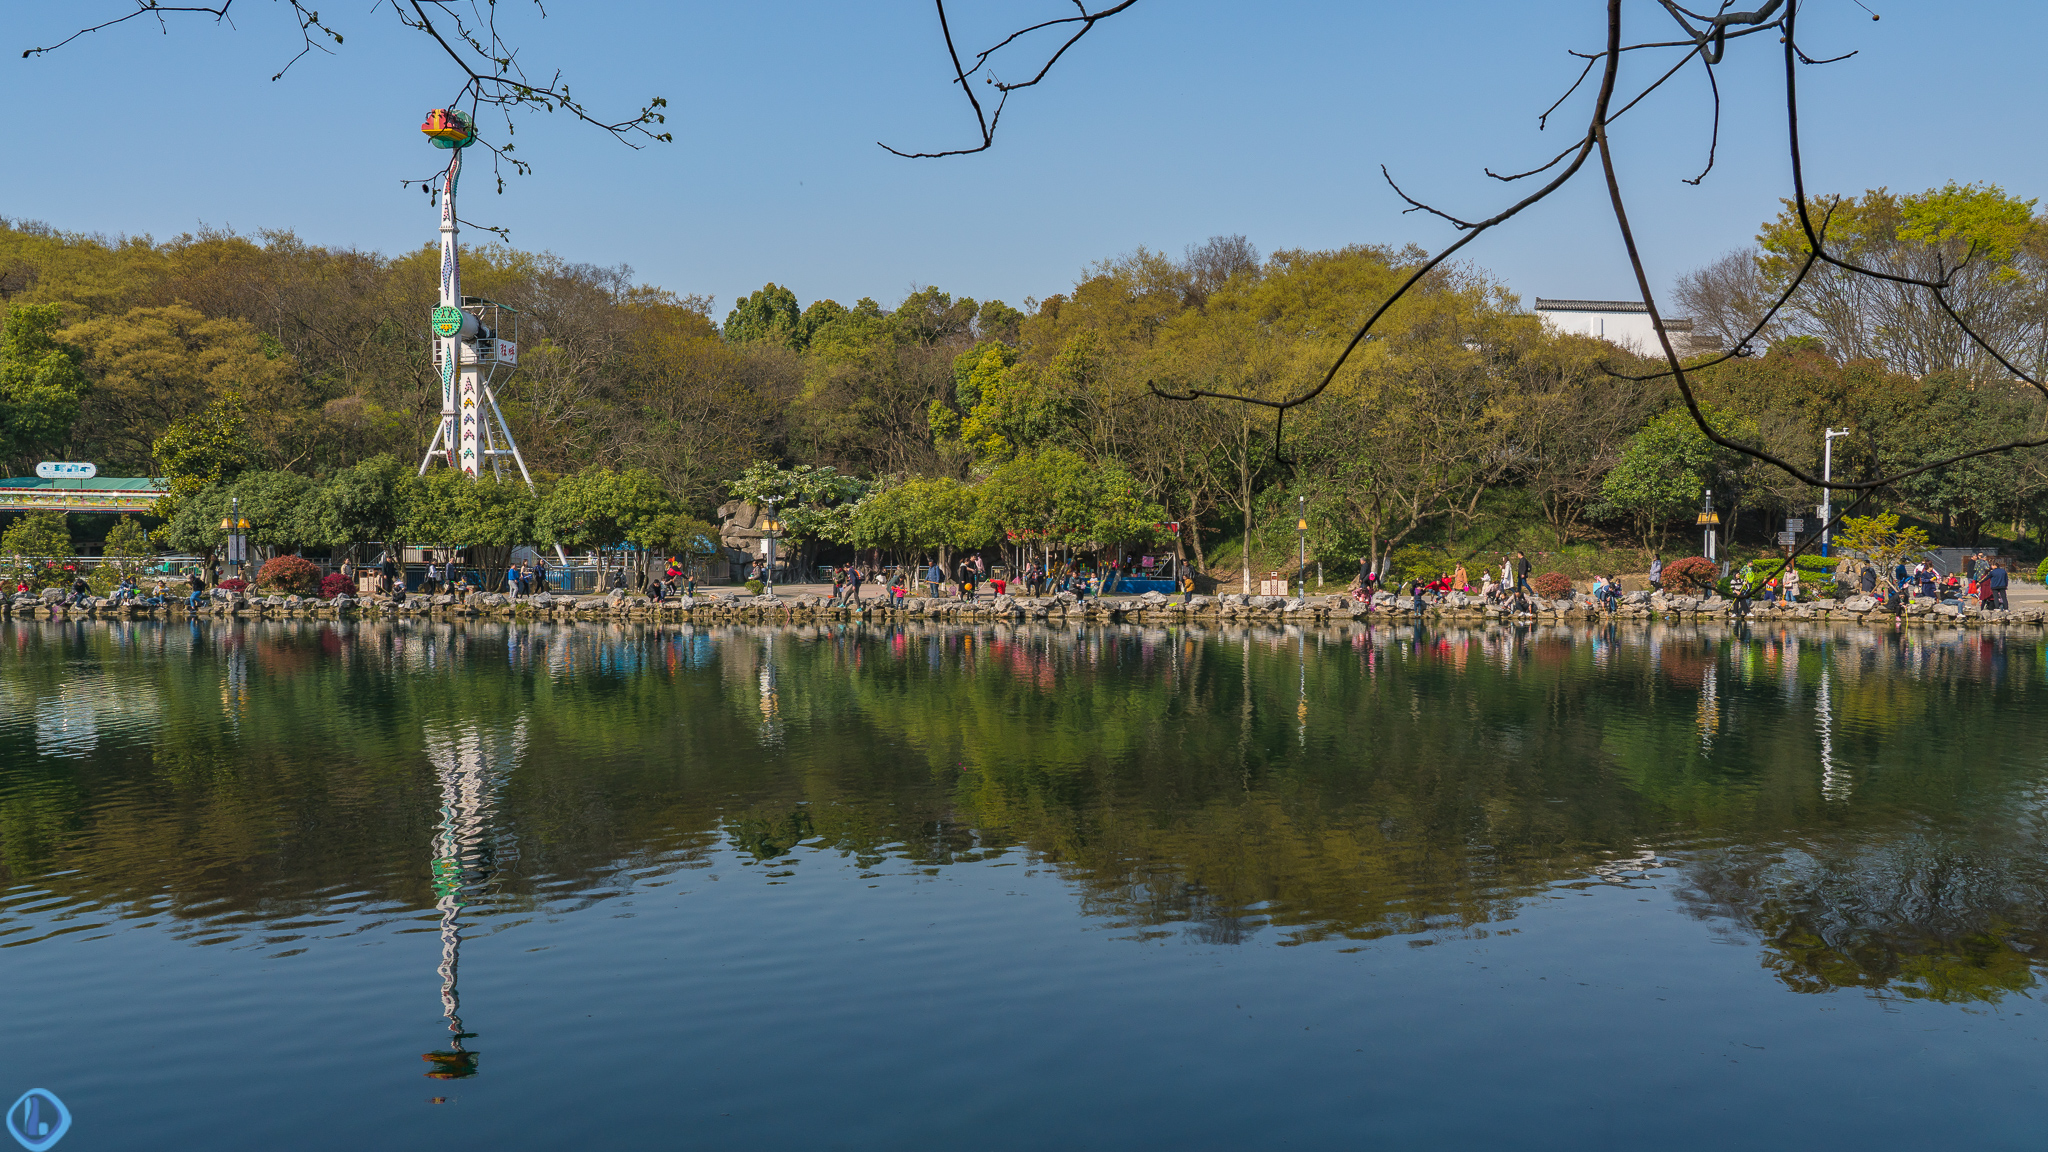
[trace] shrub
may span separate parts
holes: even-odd
[[[281,555],[268,560],[259,571],[257,581],[259,588],[310,597],[320,591],[321,575],[318,566],[296,555]]]
[[[2048,559],[2044,559],[2037,568],[2034,576],[2035,582],[2048,583]]]
[[[1702,595],[1715,588],[1719,580],[1719,567],[1702,556],[1681,558],[1665,565],[1662,574],[1662,581],[1667,591],[1688,595]]]
[[[352,579],[340,573],[326,575],[321,581],[319,592],[320,598],[330,600],[345,594],[353,594]]]
[[[1572,581],[1561,572],[1545,572],[1535,576],[1532,581],[1532,586],[1540,597],[1547,600],[1555,600],[1567,598],[1572,593]]]
[[[216,587],[222,590],[230,592],[241,592],[247,589],[248,585],[245,580],[234,576],[218,581]]]
[[[1393,551],[1387,560],[1387,573],[1392,579],[1404,582],[1416,579],[1428,580],[1452,571],[1455,566],[1441,552],[1422,545],[1407,545]]]
[[[750,579],[745,582],[745,586],[751,595],[760,595],[764,590],[765,585],[761,580],[755,579]]]

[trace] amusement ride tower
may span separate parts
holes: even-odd
[[[455,205],[463,149],[476,140],[475,125],[468,115],[454,109],[434,109],[420,128],[436,146],[451,151],[439,194],[441,252],[438,306],[433,310],[434,358],[442,383],[442,419],[418,469],[423,475],[439,452],[450,466],[474,477],[487,462],[497,477],[503,479],[505,458],[509,457],[531,490],[533,482],[495,396],[492,381],[517,366],[517,311],[489,300],[462,295],[458,246],[459,225]]]

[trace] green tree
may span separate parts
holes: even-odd
[[[912,477],[898,484],[878,490],[859,502],[852,510],[849,536],[858,547],[886,549],[907,560],[935,554],[942,565],[949,565],[953,550],[978,548],[988,540],[987,532],[974,518],[978,491],[950,477]]]
[[[767,342],[801,350],[809,341],[803,326],[804,315],[793,292],[771,282],[755,292],[741,298],[727,316],[722,332],[726,340],[733,344]]]
[[[1731,476],[1743,458],[1710,442],[1698,429],[1687,410],[1676,407],[1655,418],[1630,441],[1619,462],[1602,483],[1603,512],[1612,517],[1631,517],[1646,548],[1661,540],[1669,521],[1695,513],[1709,485],[1727,490],[1721,480]],[[1740,437],[1745,433],[1740,421],[1714,409],[1703,409],[1711,426],[1724,436]]]
[[[413,470],[392,455],[382,453],[330,474],[309,497],[302,514],[306,542],[346,548],[353,555],[361,543],[394,541],[412,486],[418,482]]]
[[[533,524],[540,540],[596,551],[601,580],[608,565],[610,550],[628,542],[644,550],[664,548],[673,536],[677,510],[669,494],[652,474],[636,468],[620,472],[594,468],[557,480],[537,503]]]
[[[230,391],[207,405],[201,412],[172,423],[152,444],[152,451],[159,473],[168,479],[170,493],[159,509],[160,513],[175,518],[180,501],[198,490],[230,481],[252,466],[251,453],[241,395]]]
[[[56,337],[63,318],[61,304],[21,304],[9,312],[0,327],[0,431],[4,431],[4,452],[17,464],[32,461],[47,451],[54,451],[68,440],[89,382],[83,370],[84,351]]]
[[[131,575],[141,570],[143,564],[154,552],[147,532],[131,516],[123,514],[108,533],[103,546],[103,555],[121,575]]]
[[[501,479],[488,474],[473,477],[454,469],[434,469],[407,486],[397,534],[407,542],[418,545],[468,550],[472,564],[483,573],[485,591],[502,590],[513,547],[533,541],[536,534],[537,502],[522,479]]]
[[[70,556],[73,549],[64,515],[53,512],[31,512],[21,515],[0,537],[0,554],[4,554],[9,564],[7,576],[10,585],[17,580],[27,578],[33,587],[40,587],[58,578],[47,564],[48,559]]]
[[[828,466],[799,465],[788,470],[766,460],[753,464],[727,485],[734,496],[761,508],[774,505],[777,519],[784,525],[782,536],[798,548],[799,571],[807,571],[820,542],[849,542],[852,537],[853,506],[872,489],[872,484]]]

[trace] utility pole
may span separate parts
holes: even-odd
[[[1817,509],[1822,530],[1821,553],[1823,557],[1829,557],[1833,525],[1832,506],[1832,489],[1824,486],[1822,502]],[[1832,443],[1835,438],[1849,435],[1852,430],[1827,428],[1824,434],[1824,468],[1823,473],[1824,485],[1831,481]]]

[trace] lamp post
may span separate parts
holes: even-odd
[[[1832,488],[1823,487],[1823,502],[1817,509],[1822,529],[1821,553],[1822,557],[1829,557],[1832,532]],[[1824,463],[1823,476],[1824,484],[1831,481],[1832,443],[1835,438],[1849,435],[1851,430],[1846,428],[1839,430],[1828,428],[1824,434]]]
[[[1297,526],[1299,546],[1299,564],[1301,595],[1306,598],[1307,590],[1306,542],[1307,523],[1305,516],[1305,495],[1299,495],[1298,500],[1298,519]]]
[[[1703,528],[1703,549],[1705,558],[1711,561],[1717,559],[1715,546],[1716,540],[1716,532],[1715,527],[1719,521],[1718,515],[1713,508],[1711,490],[1706,490],[1703,494],[1702,506],[1697,518],[1697,524]]]
[[[246,559],[246,532],[250,525],[248,521],[239,516],[239,496],[231,498],[231,514],[222,520],[220,527],[226,535],[227,561],[235,577],[241,577],[241,565]]]
[[[763,521],[765,562],[764,579],[764,593],[770,596],[774,595],[773,582],[776,554],[776,535],[780,527],[775,518],[775,505],[771,501],[768,506],[768,517]]]

